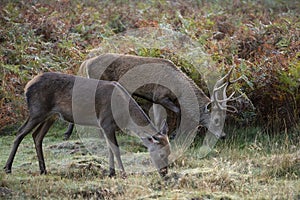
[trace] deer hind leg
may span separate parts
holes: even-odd
[[[68,140],[70,137],[72,133],[74,128],[74,124],[73,123],[69,123],[68,129],[67,130],[64,134],[64,140]]]
[[[52,126],[56,119],[55,117],[51,117],[39,125],[39,127],[34,131],[33,136],[32,134],[34,140],[37,156],[39,164],[41,174],[46,174],[47,172],[46,170],[44,158],[42,146],[43,139],[46,134],[51,126]]]
[[[115,172],[114,161],[114,156],[112,151],[110,147],[108,150],[109,156],[109,177],[113,177],[117,174]]]
[[[121,171],[122,178],[126,176],[123,164],[121,160],[120,150],[116,139],[115,135],[111,137],[107,137],[106,140],[108,144],[109,152],[110,176],[114,176],[115,174],[114,161],[114,157],[116,157],[117,162],[118,166]]]
[[[30,116],[24,124],[18,131],[18,133],[14,141],[12,149],[8,159],[6,163],[4,168],[6,173],[11,173],[12,164],[18,148],[20,144],[26,135],[32,131],[36,126],[44,120],[44,118],[40,117],[38,117],[32,118]]]
[[[181,120],[181,113],[180,108],[173,103],[169,98],[165,98],[160,100],[159,99],[158,103],[161,104],[161,105],[175,113],[176,117],[176,128],[175,132],[172,133],[170,137],[171,139],[175,138],[177,131],[179,131],[180,124]]]

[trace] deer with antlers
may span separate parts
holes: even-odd
[[[215,83],[211,97],[207,97],[203,91],[187,76],[169,60],[160,58],[145,57],[119,54],[107,53],[84,61],[80,67],[79,74],[90,78],[97,79],[115,81],[120,81],[124,75],[138,66],[147,65],[149,66],[158,64],[165,68],[169,68],[171,72],[164,75],[165,79],[183,80],[189,83],[189,85],[196,95],[199,107],[199,123],[210,130],[216,137],[221,138],[225,137],[225,134],[222,130],[221,125],[223,113],[227,111],[236,112],[236,108],[226,103],[234,100],[240,97],[233,98],[234,92],[227,98],[226,91],[229,86],[239,80],[230,81],[231,75],[233,71],[233,68],[222,78]],[[171,111],[176,114],[176,130],[179,126],[181,117],[181,111],[179,103],[182,97],[181,92],[184,90],[181,85],[177,84],[173,91],[158,84],[154,83],[134,90],[124,87],[135,96],[140,97],[154,103],[154,105],[161,105],[167,110]],[[65,134],[65,139],[69,138],[72,132],[74,125],[70,124],[68,129]],[[161,121],[159,111],[154,115],[159,119],[155,121]],[[154,70],[149,72],[149,76],[153,73],[158,73]],[[211,108],[211,113],[208,107],[209,105]],[[178,93],[174,96],[174,91]]]

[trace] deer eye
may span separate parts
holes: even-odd
[[[212,107],[211,103],[210,103],[206,105],[204,111],[204,113],[210,113],[211,109],[211,105]]]
[[[157,136],[152,136],[153,138],[159,142],[160,140],[161,139]]]

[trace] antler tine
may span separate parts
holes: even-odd
[[[215,88],[213,90],[213,96],[211,97],[213,97],[212,101],[214,101],[218,102],[217,93],[217,92],[223,88],[224,88],[223,92],[225,89],[225,92],[228,84],[227,82],[218,87],[216,87],[217,83],[215,86]]]
[[[242,97],[244,95],[242,94],[237,97],[232,98],[235,93],[234,91],[228,98],[221,100],[216,100],[221,103],[225,102],[234,101]]]
[[[227,78],[228,78],[227,81],[228,83],[233,70],[235,67],[233,66],[226,75],[224,75],[221,79],[216,82],[215,87],[219,87],[220,84]]]
[[[229,84],[233,84],[243,78],[243,76],[240,76],[240,77],[232,81],[229,81]]]
[[[244,96],[244,94],[242,94],[229,100],[227,101],[234,101]]]
[[[225,111],[226,109],[226,107],[224,107],[221,105],[220,104],[214,92],[215,103],[218,108],[219,109]]]
[[[213,91],[213,100],[218,108],[221,110],[226,110],[226,107],[222,107],[224,106],[220,105],[220,102],[217,96],[218,88],[216,89]],[[220,87],[219,88],[221,88],[225,86],[225,89],[227,87],[227,83],[224,84]],[[226,96],[226,93],[225,94]]]
[[[215,92],[221,89],[228,84],[227,82],[225,83],[220,86],[216,88],[214,88],[213,92]]]
[[[234,64],[226,75],[228,77],[227,82],[230,82],[230,78],[233,71],[235,67],[235,66]]]
[[[243,96],[243,94],[238,96],[239,97],[234,97],[235,93],[236,92],[231,93],[228,98],[226,92],[226,91],[229,85],[235,83],[244,77],[242,76],[234,80],[230,81],[230,78],[235,67],[234,65],[233,65],[227,74],[219,80],[217,82],[214,87],[213,92],[212,98],[212,102],[216,102],[215,103],[218,108],[219,109],[224,111],[225,110],[232,113],[238,112],[237,108],[233,106],[225,104],[227,103],[227,102],[236,100]],[[218,92],[221,92],[222,89],[222,99],[219,99],[218,96]],[[225,79],[227,79],[225,83],[223,83]]]
[[[225,104],[224,108],[221,104],[220,106],[220,103],[231,101],[233,101],[241,97],[243,95],[237,96],[239,97],[232,98],[235,93],[234,91],[228,98],[220,100],[218,99],[215,93],[214,94],[215,101],[216,105],[218,108],[219,109],[224,111],[228,111],[229,112],[234,113],[238,112],[237,108],[233,106],[229,105],[227,105]]]
[[[229,99],[233,96],[235,92],[232,92],[234,93],[230,95],[229,98],[227,98],[226,91],[229,84],[230,83],[227,83],[223,90],[223,99]]]
[[[235,67],[234,65],[229,71],[229,72],[216,82],[215,86],[214,87],[213,91],[218,90],[225,86],[227,83],[228,85],[237,81],[239,80],[235,80],[231,82],[230,83],[230,78],[233,70]],[[227,79],[226,83],[224,83],[222,82],[226,79],[227,77]],[[221,86],[219,85],[222,84]]]
[[[235,65],[234,64],[225,76],[224,76],[219,80],[216,83],[213,90],[213,94],[211,98],[211,102],[214,102],[217,107],[221,110],[226,111],[233,113],[238,112],[237,108],[231,105],[227,105],[226,103],[232,101],[234,101],[242,97],[244,95],[242,94],[237,97],[234,97],[235,93],[236,92],[231,93],[228,98],[226,92],[226,91],[229,85],[237,82],[243,78],[243,76],[241,76],[238,78],[234,80],[230,81],[231,76],[235,67]],[[218,97],[218,92],[221,92],[222,89],[222,96],[220,100]],[[223,83],[225,79],[226,81],[227,82]]]
[[[217,94],[219,90],[223,89],[223,97],[227,98],[226,97],[226,91],[228,84],[228,82],[223,83],[223,82],[228,76],[231,72],[227,73],[226,75],[216,82],[216,83],[213,90],[213,97],[212,101],[215,102],[215,103],[218,108],[218,109],[222,110],[226,110],[226,107],[223,107],[220,103],[219,98],[218,100]],[[221,85],[219,84],[224,83]]]
[[[234,113],[238,112],[237,108],[233,106],[229,105],[227,105],[226,110],[227,111],[233,113]]]
[[[234,91],[229,97],[226,97],[226,91],[224,91],[223,98],[225,99],[219,100],[217,101],[221,103],[225,102],[230,101],[230,100],[233,96],[235,93]]]

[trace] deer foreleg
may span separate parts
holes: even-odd
[[[113,152],[110,147],[108,149],[109,153],[108,151],[109,155],[109,177],[114,177],[116,175],[115,170],[114,161],[114,157]]]
[[[110,177],[115,175],[114,158],[115,156],[117,161],[118,166],[121,171],[122,176],[126,176],[125,174],[125,170],[123,164],[121,160],[120,150],[117,142],[115,134],[112,135],[107,137],[106,140],[108,145],[109,151],[109,157],[110,173]]]

